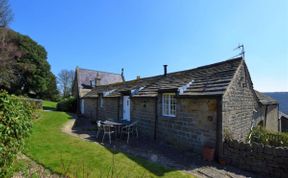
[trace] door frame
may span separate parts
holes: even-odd
[[[123,113],[123,117],[122,120],[129,121],[131,120],[131,114],[130,116],[131,112],[130,114],[131,105],[131,101],[130,96],[126,95],[125,95],[121,98],[123,98],[123,109],[122,107],[123,111],[122,109]]]

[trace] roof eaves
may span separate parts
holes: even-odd
[[[121,74],[110,72],[101,71],[90,69],[78,68],[79,71],[91,71],[97,73],[103,73],[108,74],[117,75],[121,76]]]

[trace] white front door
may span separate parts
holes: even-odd
[[[130,97],[128,96],[123,96],[123,120],[130,121]]]

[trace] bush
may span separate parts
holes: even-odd
[[[28,98],[21,98],[27,101],[26,102],[30,103],[31,107],[36,110],[37,109],[42,109],[42,104],[43,106],[42,100],[38,99]]]
[[[253,129],[251,135],[251,142],[261,143],[265,145],[269,145],[278,147],[281,146],[288,146],[288,135],[284,133],[273,133],[268,131],[263,128],[259,127],[257,127]]]
[[[12,163],[18,152],[22,150],[24,144],[24,140],[29,134],[32,124],[33,110],[29,103],[24,100],[12,95],[8,95],[8,93],[0,90],[0,159],[0,177],[4,177],[7,173]]]
[[[57,103],[57,110],[60,111],[70,112],[74,112],[76,111],[77,103],[76,99],[73,97],[67,97],[69,98],[65,98],[61,101]]]

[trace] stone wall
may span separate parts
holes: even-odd
[[[115,97],[116,98],[108,97],[103,97],[103,107],[100,107],[100,104],[98,103],[99,104],[98,111],[98,119],[101,120],[111,120],[118,121],[119,119],[119,108],[118,110],[119,104],[119,98]]]
[[[225,160],[227,164],[232,164],[233,166],[267,176],[272,177],[288,177],[288,147],[278,147],[265,146],[261,144],[255,144],[249,145],[251,144],[240,143],[236,141],[224,141],[223,151],[224,155],[223,159]]]
[[[267,108],[267,114],[265,124],[265,128],[270,131],[276,131],[274,132],[278,131],[278,106],[276,105],[268,105]]]
[[[151,138],[154,138],[155,117],[155,105],[156,99],[154,98],[132,98],[131,103],[131,120],[134,121],[139,120],[138,126],[140,134],[140,135]]]
[[[196,152],[201,152],[204,145],[208,145],[216,148],[216,133],[217,111],[217,99],[181,98],[176,98],[177,107],[176,108],[176,117],[170,117],[162,116],[162,101],[160,96],[158,102],[158,118],[157,135],[157,139],[165,141],[178,147],[179,148],[192,150]]]
[[[92,121],[96,121],[97,117],[97,99],[95,98],[85,98],[81,99],[84,100],[84,114],[83,114],[84,116]]]
[[[118,109],[119,105],[119,98],[109,98],[108,97],[104,98],[105,115],[107,117],[104,119],[118,121],[119,117],[119,113]]]
[[[157,101],[157,114],[156,139],[157,140],[171,144],[175,146],[180,149],[187,149],[199,152],[201,151],[204,145],[210,145],[216,148],[216,133],[217,111],[217,103],[216,99],[177,98],[176,117],[170,117],[162,116],[162,100],[160,96]],[[132,98],[131,103],[131,117],[132,121],[139,120],[138,128],[139,128],[140,135],[152,138],[154,138],[156,113],[156,108],[155,106],[157,98]]]
[[[259,104],[258,108],[256,109],[257,111],[257,113],[254,113],[255,123],[255,125],[258,125],[262,120],[263,126],[263,127],[270,131],[272,131],[276,132],[279,130],[278,125],[278,105],[265,105]],[[266,108],[267,106],[267,110]],[[267,115],[266,113],[267,111]]]
[[[230,83],[229,87],[223,96],[222,107],[223,128],[223,132],[227,131],[231,133],[233,138],[235,139],[244,141],[250,130],[252,123],[253,115],[253,111],[258,105],[251,80],[246,66],[244,61],[239,67],[236,72],[234,80]]]

